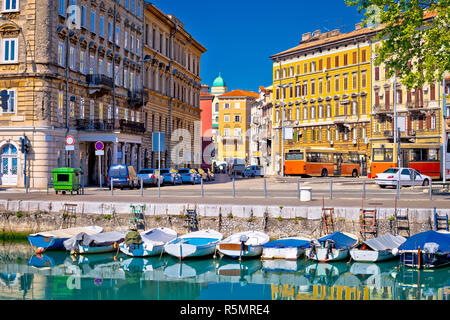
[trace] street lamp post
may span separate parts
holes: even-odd
[[[282,95],[283,91],[281,90],[290,86],[287,84],[282,84],[277,86],[280,90],[280,97],[282,96],[280,104],[281,116],[281,141],[282,145],[281,150],[281,176],[284,177],[284,126],[285,116],[284,118],[285,112],[285,108],[284,95]]]
[[[442,118],[443,124],[442,122],[443,134],[443,144],[442,157],[443,161],[442,165],[443,171],[442,175],[443,183],[446,183],[446,174],[447,168],[446,164],[447,158],[446,152],[447,154],[447,139],[448,139],[446,131],[446,116],[447,112],[446,101],[446,86],[445,73],[443,76],[443,101]]]

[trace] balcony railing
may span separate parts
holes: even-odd
[[[385,130],[383,133],[384,136],[387,137],[393,137],[393,131],[391,130]]]
[[[76,122],[76,128],[77,130],[90,131],[113,131],[114,129],[114,121],[112,120],[84,119],[77,119]]]
[[[149,94],[144,90],[128,90],[128,105],[131,107],[136,107],[141,106],[147,102],[149,98]]]
[[[118,126],[115,126],[115,120],[102,120],[94,119],[96,120],[86,119],[77,119],[76,122],[76,126],[75,126],[77,130],[88,131],[106,131],[110,132],[115,130],[119,130],[123,133],[138,134],[142,134],[146,131],[144,123],[137,122],[125,120],[123,119],[119,120]]]
[[[144,123],[137,122],[121,119],[119,122],[119,127],[121,132],[133,134],[141,134],[145,132],[146,131]]]
[[[87,83],[91,86],[97,86],[104,87],[110,89],[112,89],[113,85],[113,80],[110,78],[102,74],[88,74],[86,78]]]

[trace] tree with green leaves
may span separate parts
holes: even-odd
[[[364,13],[363,21],[365,26],[380,29],[374,40],[380,40],[381,45],[376,50],[375,65],[385,64],[391,78],[397,71],[397,76],[409,89],[421,87],[426,83],[430,83],[442,81],[443,75],[450,70],[450,0],[344,0],[348,6],[356,6],[359,13]]]

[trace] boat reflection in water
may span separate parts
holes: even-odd
[[[24,245],[0,243],[0,299],[59,300],[106,300],[145,299],[184,300],[207,299],[231,300],[237,298],[257,300],[262,299],[280,300],[285,299],[313,300],[317,299],[340,300],[411,300],[415,299],[450,300],[450,285],[449,268],[418,270],[400,267],[399,261],[395,260],[377,263],[339,262],[323,263],[302,259],[294,261],[252,259],[240,261],[226,257],[218,258],[207,257],[182,260],[166,255],[144,258],[134,258],[121,253],[110,253],[72,256],[63,251],[49,251],[37,256],[28,243]]]
[[[168,265],[164,269],[164,274],[169,278],[181,279],[188,278],[192,278],[196,277],[201,276],[215,269],[215,263],[213,259],[194,258],[189,260],[183,260],[181,261],[172,257],[168,260]]]
[[[250,276],[261,269],[262,263],[260,259],[252,259],[239,261],[228,257],[223,257],[218,263],[216,267],[216,275],[219,282],[239,282],[240,286],[244,286],[248,284],[249,278]]]

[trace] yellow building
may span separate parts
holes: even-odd
[[[325,33],[318,31],[303,34],[300,45],[272,56],[273,64],[274,107],[273,120],[275,137],[273,144],[273,151],[278,154],[278,170],[281,171],[281,130],[282,112],[284,108],[284,128],[293,128],[293,139],[285,140],[284,147],[284,153],[303,147],[311,147],[328,150],[346,150],[356,152],[363,168],[362,173],[366,172],[367,157],[370,153],[369,145],[370,133],[371,69],[371,49],[370,38],[376,31],[357,24],[354,31],[342,34],[338,29]]]
[[[388,168],[400,166],[414,168],[420,172],[438,179],[441,175],[440,165],[442,136],[443,128],[442,107],[443,91],[442,82],[431,83],[419,88],[410,90],[394,77],[388,77],[384,64],[377,66],[373,65],[373,83],[372,132],[371,147],[372,151],[370,172],[372,177]],[[400,135],[395,136],[395,127],[399,127]],[[375,49],[380,43],[374,43]]]
[[[223,161],[230,162],[234,159],[244,159],[248,160],[249,156],[249,147],[250,117],[251,107],[259,97],[257,93],[241,90],[234,90],[217,97],[219,100],[219,129],[220,135],[218,149],[218,160]]]

